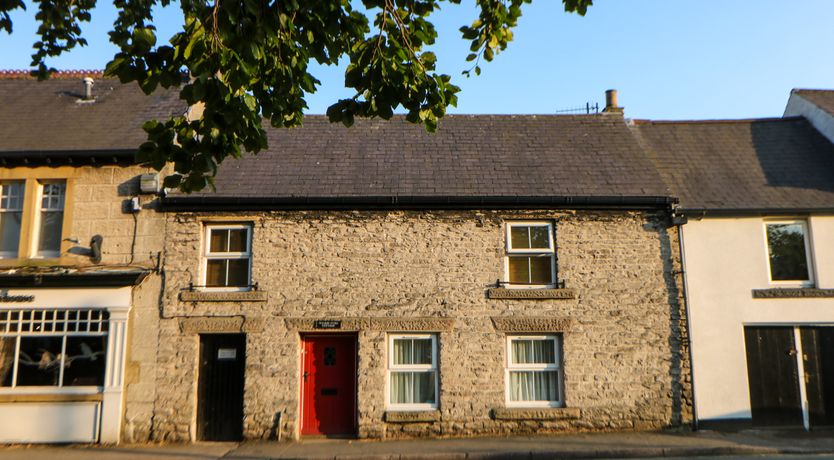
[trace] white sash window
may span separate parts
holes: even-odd
[[[437,336],[433,334],[399,334],[389,336],[389,355],[388,384],[389,390],[388,407],[397,410],[424,410],[437,408],[438,380],[437,353]]]
[[[540,336],[511,336],[507,338],[506,396],[508,407],[559,407],[564,403],[561,392],[562,384],[562,375],[560,363],[560,342],[557,336],[550,335]]]

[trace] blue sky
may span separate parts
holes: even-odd
[[[617,87],[627,117],[661,119],[739,118],[781,116],[791,88],[834,88],[834,60],[832,54],[831,24],[834,19],[834,0],[597,0],[585,17],[563,13],[560,0],[536,0],[525,9],[513,43],[491,63],[485,63],[481,77],[465,78],[459,74],[468,67],[464,60],[469,48],[456,29],[477,17],[472,0],[463,0],[461,5],[447,5],[434,18],[440,37],[434,49],[438,56],[438,70],[451,75],[462,89],[459,104],[451,113],[548,113],[593,102],[604,103],[604,90]],[[91,45],[52,61],[60,69],[102,69],[115,51],[105,35],[116,14],[111,4],[103,0],[85,34]],[[27,68],[32,44],[35,40],[34,5],[30,5],[30,12],[14,13],[15,33],[11,36],[0,34],[0,69]],[[315,75],[323,82],[319,92],[308,97],[309,113],[323,113],[334,100],[351,95],[343,86],[342,68],[316,68]],[[182,22],[177,9],[171,8],[158,14],[160,36],[170,36]]]

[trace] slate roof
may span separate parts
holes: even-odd
[[[239,160],[227,160],[222,164],[216,179],[216,193],[208,192],[170,198],[174,200],[205,200],[235,197],[243,201],[304,197],[313,198],[344,197],[443,197],[452,199],[477,197],[668,197],[668,191],[647,157],[643,153],[620,115],[561,116],[543,115],[508,116],[498,115],[449,115],[442,120],[436,134],[426,133],[421,126],[408,123],[401,116],[390,120],[359,120],[350,128],[332,124],[324,116],[307,116],[301,129],[269,129],[269,149],[255,156],[247,155]]]
[[[814,104],[829,114],[834,115],[834,91],[830,90],[799,89],[798,89],[791,91]]]
[[[136,84],[121,84],[115,79],[94,78],[93,93],[96,101],[92,103],[81,102],[84,87],[80,75],[72,74],[72,78],[59,78],[38,82],[32,79],[12,78],[2,78],[11,74],[0,74],[0,158],[16,158],[23,152],[30,157],[37,158],[48,154],[52,157],[71,154],[78,151],[93,152],[134,151],[147,138],[140,125],[150,118],[165,119],[171,115],[185,113],[186,106],[178,97],[177,91],[159,91],[150,96],[145,96]]]
[[[834,209],[834,146],[817,131],[803,117],[743,120],[680,122],[636,121],[633,130],[660,173],[684,209],[702,209],[722,211],[753,210],[797,210]]]

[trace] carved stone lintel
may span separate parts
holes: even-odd
[[[518,289],[496,288],[490,288],[487,292],[488,298],[493,299],[572,299],[576,298],[576,291],[573,289]]]
[[[494,420],[561,420],[576,419],[580,418],[581,412],[579,408],[494,408],[492,412]]]
[[[572,318],[546,317],[504,317],[496,316],[491,318],[496,331],[503,332],[560,332],[569,331],[572,325]]]
[[[768,289],[756,289],[752,290],[752,297],[758,299],[783,298],[830,298],[834,297],[834,289],[804,288],[772,288]]]
[[[384,415],[385,421],[391,423],[415,423],[436,422],[440,420],[440,410],[430,410],[428,411],[386,411]]]
[[[179,296],[181,301],[194,302],[263,302],[268,300],[268,295],[266,291],[182,291]]]
[[[186,333],[229,333],[252,332],[259,332],[263,330],[263,320],[260,318],[246,318],[242,316],[227,316],[223,317],[198,317],[180,318],[179,323],[181,332]]]
[[[300,317],[285,318],[285,323],[288,330],[316,331],[315,322],[321,320],[332,320],[341,322],[341,328],[329,330],[354,331],[364,330],[383,331],[449,331],[453,329],[455,322],[455,318],[441,318],[427,317],[407,318],[397,317],[359,318],[337,317],[332,318]]]

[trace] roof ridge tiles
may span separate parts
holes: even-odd
[[[69,69],[67,70],[61,70],[54,72],[50,75],[50,79],[71,79],[87,77],[104,78],[104,70],[88,69]],[[0,80],[35,80],[38,78],[32,75],[31,70],[25,69],[0,69]]]
[[[662,120],[640,119],[631,119],[632,123],[636,125],[649,125],[656,124],[660,125],[677,124],[741,124],[757,122],[780,122],[789,121],[791,122],[804,120],[804,117],[800,116],[789,116],[787,117],[774,117],[752,118],[730,119],[715,119],[693,120]]]

